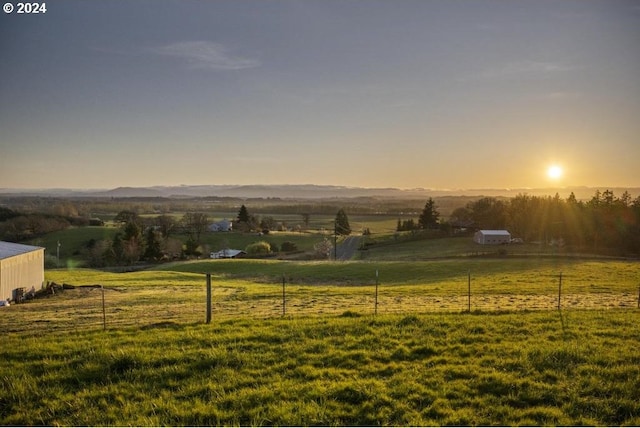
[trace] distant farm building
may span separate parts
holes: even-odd
[[[224,219],[224,220],[214,223],[213,223],[208,226],[208,230],[212,232],[227,232],[232,231],[233,226],[231,221]]]
[[[245,252],[241,250],[228,249],[224,249],[217,252],[211,252],[210,254],[210,258],[213,259],[224,259],[235,258],[240,257],[246,254]]]
[[[31,293],[41,289],[44,281],[44,248],[40,247],[0,241],[0,300],[20,300],[24,293]]]
[[[493,245],[506,244],[510,243],[511,239],[511,235],[508,231],[504,230],[478,230],[474,235],[474,242],[483,245]]]

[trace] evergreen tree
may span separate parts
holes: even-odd
[[[431,197],[430,197],[426,203],[422,213],[419,218],[418,224],[421,229],[427,229],[436,228],[438,224],[439,216],[439,212],[437,211],[435,203]]]
[[[245,205],[243,204],[240,209],[238,214],[237,221],[240,223],[249,223],[250,217],[247,209]]]
[[[346,213],[344,209],[340,209],[336,215],[335,222],[335,228],[336,234],[341,235],[350,235],[351,231],[348,218]]]

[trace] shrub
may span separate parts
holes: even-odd
[[[264,241],[259,241],[254,243],[250,244],[246,247],[245,252],[249,255],[254,255],[269,254],[271,251],[271,246],[268,242]]]
[[[314,245],[314,252],[316,257],[325,259],[330,258],[333,250],[333,243],[329,240],[325,238],[320,242]]]

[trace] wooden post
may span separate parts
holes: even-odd
[[[103,321],[103,330],[107,331],[106,330],[106,312],[105,301],[104,286],[102,285],[101,284],[102,301]]]
[[[471,275],[469,270],[468,272],[468,311],[470,314],[471,310]]]
[[[640,286],[639,284],[638,293],[638,302],[637,306],[639,310],[640,308]]]
[[[375,294],[375,301],[374,314],[377,315],[378,309],[378,297],[379,277],[379,272],[376,268],[376,275]]]
[[[282,316],[284,317],[286,314],[286,300],[285,281],[285,276],[283,273],[282,278]]]
[[[207,272],[206,277],[206,322],[208,325],[211,321],[212,303],[211,277],[211,274]]]
[[[562,271],[559,275],[559,279],[558,294],[558,300],[557,309],[560,310],[561,310],[561,296],[562,278]]]

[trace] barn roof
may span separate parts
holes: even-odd
[[[42,247],[20,244],[9,242],[4,241],[0,241],[0,260],[19,255],[43,249],[45,249]]]
[[[213,252],[210,254],[216,254],[221,258],[233,258],[241,254],[246,254],[246,252],[242,250],[226,249],[225,250],[221,250],[217,252]]]
[[[485,235],[510,235],[510,233],[506,230],[482,230],[478,231]]]

